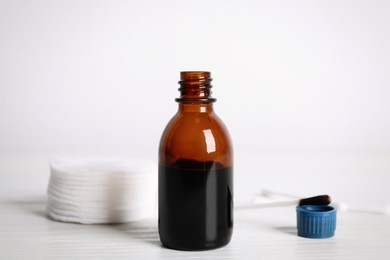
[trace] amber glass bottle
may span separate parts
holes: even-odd
[[[181,72],[180,89],[181,96],[175,100],[179,103],[179,108],[177,113],[168,124],[162,136],[159,151],[159,231],[161,242],[168,247],[183,250],[202,250],[216,248],[228,244],[231,238],[233,226],[233,151],[229,135],[223,123],[214,112],[213,103],[217,100],[211,97],[211,78],[209,72],[197,71]]]

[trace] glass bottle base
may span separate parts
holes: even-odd
[[[165,243],[165,242],[161,240],[163,246],[167,248],[178,250],[187,251],[201,251],[217,249],[225,246],[229,244],[231,240],[231,237],[228,238],[214,243],[208,243],[201,245],[192,246],[184,245],[179,242],[180,243]]]

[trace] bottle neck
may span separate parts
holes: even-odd
[[[181,113],[209,113],[213,112],[213,104],[211,103],[179,103],[179,110],[177,110]]]
[[[212,92],[211,91],[212,86],[211,83],[212,80],[210,72],[200,71],[189,71],[187,72],[181,72],[181,79],[179,82],[180,86],[179,91],[181,96],[175,100],[181,104],[209,104],[217,100],[211,96]]]

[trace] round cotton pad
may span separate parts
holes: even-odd
[[[86,224],[113,223],[123,223],[142,219],[150,216],[156,209],[157,183],[157,164],[146,160],[136,159],[131,160],[127,159],[76,158],[55,158],[50,161],[50,170],[51,174],[47,192],[48,196],[47,209],[49,217],[55,220],[67,222],[74,222]]]

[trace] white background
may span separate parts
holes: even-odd
[[[262,152],[382,152],[390,152],[390,27],[390,1],[108,1],[0,1],[0,154],[41,154],[49,156],[55,154],[140,154],[156,158],[160,135],[177,108],[174,98],[178,96],[179,72],[183,70],[210,70],[213,76],[213,93],[218,100],[214,107],[228,127],[234,140],[236,155],[254,150]]]
[[[106,258],[118,257],[137,259],[155,258],[166,259],[260,259],[389,259],[390,218],[377,212],[390,208],[390,1],[359,0],[317,1],[181,0],[169,1],[74,1],[0,0],[0,224],[0,255],[4,258]],[[262,188],[303,196],[329,193],[335,203],[344,202],[349,207],[347,212],[339,210],[335,238],[314,241],[296,237],[295,209],[291,208],[245,211],[235,210],[235,229],[233,239],[229,246],[218,250],[202,252],[180,252],[161,247],[157,230],[157,221],[119,225],[77,225],[52,221],[46,218],[46,190],[49,177],[48,158],[53,155],[142,156],[156,160],[159,140],[165,126],[177,109],[177,104],[179,72],[185,70],[210,70],[214,79],[215,110],[227,125],[233,138],[235,153],[234,204],[249,203]]]

